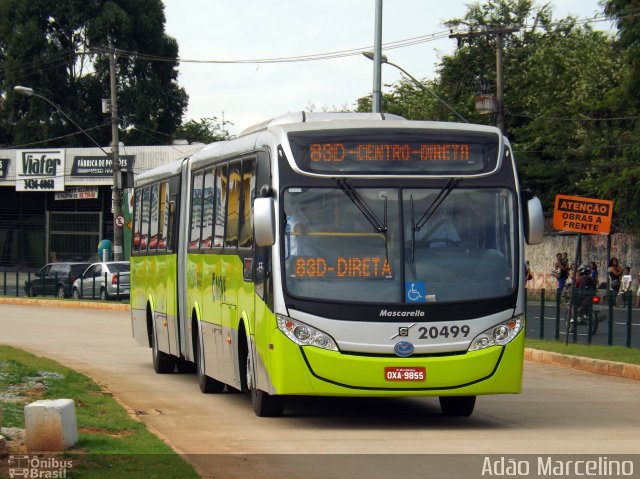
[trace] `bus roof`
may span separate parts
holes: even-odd
[[[183,162],[190,157],[185,157],[164,165],[145,171],[136,176],[134,184],[137,188],[153,182],[160,178],[166,178],[180,173]]]
[[[291,113],[285,114],[249,127],[242,131],[239,136],[243,136],[264,130],[272,126],[296,123],[304,123],[328,121],[343,120],[406,120],[402,117],[394,114],[378,113],[340,112],[303,112]]]

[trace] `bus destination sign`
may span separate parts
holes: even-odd
[[[359,143],[346,146],[345,143],[311,143],[308,152],[311,162],[375,161],[387,162],[396,161],[470,161],[470,144],[439,144],[389,143],[385,144],[377,143]]]
[[[437,130],[415,132],[404,130],[369,130],[355,133],[338,131],[309,133],[295,132],[289,133],[289,141],[296,163],[301,170],[313,173],[386,174],[460,175],[474,175],[493,171],[497,166],[499,150],[499,139],[497,135],[486,132],[450,132]]]
[[[393,279],[393,274],[391,268],[387,259],[382,257],[337,257],[335,261],[320,257],[298,257],[295,263],[295,275],[297,278],[318,279],[329,279],[342,278],[346,279],[375,278]]]

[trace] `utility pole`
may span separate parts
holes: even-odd
[[[459,40],[463,38],[471,38],[479,36],[484,36],[495,35],[496,39],[496,88],[497,112],[496,125],[505,136],[506,134],[506,127],[504,101],[504,79],[503,56],[503,39],[505,34],[517,32],[520,28],[495,28],[476,32],[462,33],[452,33],[449,38],[455,38]]]
[[[372,113],[378,113],[382,112],[381,74],[382,52],[382,24],[383,0],[376,0],[374,44],[374,57],[373,62],[374,64],[373,77],[374,75],[372,101]]]
[[[113,175],[112,198],[112,205],[114,220],[114,241],[113,248],[115,261],[121,261],[124,259],[123,238],[123,233],[124,219],[122,209],[122,201],[123,197],[122,190],[122,178],[120,169],[119,152],[118,118],[117,101],[116,78],[116,54],[114,48],[109,51],[110,67],[110,82],[111,104],[112,144],[112,165]]]

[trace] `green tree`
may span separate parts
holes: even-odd
[[[425,88],[435,93],[441,98],[449,103],[444,92],[439,91],[439,86],[435,81],[419,80],[423,86],[423,88],[416,85],[414,81],[404,77],[399,82],[389,85],[390,91],[383,93],[382,102],[384,112],[399,115],[411,120],[454,121],[460,121],[450,111],[431,94],[425,90]],[[372,98],[370,94],[369,96],[357,99],[357,111],[364,112],[371,112]],[[459,105],[455,107],[458,112]]]
[[[640,0],[607,0],[602,2],[606,14],[615,20],[618,30],[614,45],[616,53],[621,56],[623,64],[620,71],[620,81],[611,92],[615,99],[616,116],[628,119],[619,121],[616,128],[611,128],[609,142],[614,148],[608,147],[607,155],[603,154],[599,163],[599,174],[590,179],[590,184],[600,194],[614,200],[615,224],[620,230],[632,231],[640,235],[640,192],[636,186],[640,181],[640,144],[637,139],[640,135],[640,25],[637,21],[640,8]]]
[[[186,139],[190,142],[196,142],[209,143],[226,140],[230,139],[230,135],[225,126],[233,124],[227,121],[222,121],[215,117],[210,118],[203,118],[199,120],[190,120],[181,125],[176,132],[177,137]]]
[[[613,48],[612,39],[588,26],[578,25],[573,17],[553,20],[549,6],[535,7],[531,0],[496,0],[470,6],[465,18],[449,21],[450,26],[464,26],[469,31],[478,34],[463,38],[455,54],[444,59],[440,70],[442,85],[448,85],[465,99],[474,92],[468,88],[482,79],[491,83],[491,90],[495,91],[495,35],[483,33],[502,27],[516,27],[520,31],[504,36],[505,103],[507,132],[515,150],[522,182],[540,196],[547,210],[551,210],[556,193],[597,195],[590,180],[597,171],[598,158],[607,153],[603,147],[610,144],[611,122],[593,120],[612,117],[617,112],[613,92],[620,83],[621,60]]]
[[[482,91],[495,92],[496,60],[496,29],[517,28],[517,32],[503,35],[505,105],[507,134],[514,149],[522,184],[542,198],[546,210],[551,211],[556,193],[573,194],[615,199],[600,180],[601,165],[615,158],[615,150],[610,146],[623,141],[617,138],[626,120],[610,120],[630,114],[629,108],[620,102],[618,92],[627,73],[620,49],[616,49],[612,38],[585,25],[578,24],[572,16],[554,21],[549,4],[538,8],[531,0],[490,0],[469,5],[464,17],[450,20],[446,25],[469,34],[460,37],[455,52],[441,59],[436,79],[423,83],[447,101],[471,123],[495,124],[495,116],[481,114],[475,110],[475,97]],[[391,91],[384,95],[384,110],[413,119],[454,120],[443,107],[414,85],[403,81],[391,86]],[[368,111],[369,98],[361,98],[358,104],[359,110]],[[619,215],[627,214],[625,209],[616,207]]]
[[[51,106],[40,100],[18,97],[12,90],[15,85],[29,86],[55,103],[84,128],[100,127],[89,131],[102,145],[110,142],[109,118],[101,112],[101,99],[110,97],[108,49],[114,48],[118,51],[117,72],[119,123],[122,141],[129,144],[160,143],[174,133],[179,126],[188,101],[187,95],[177,83],[177,42],[165,34],[164,6],[160,0],[34,0],[27,2],[20,0],[0,0],[0,92],[4,100],[0,107],[0,142],[12,145],[43,141],[51,145],[88,146],[92,143],[81,134],[57,140],[52,139],[76,131]],[[167,61],[154,61],[153,56],[164,57]],[[149,134],[158,131],[161,135]]]

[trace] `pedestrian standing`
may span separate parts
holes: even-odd
[[[615,304],[616,298],[621,286],[621,278],[623,274],[623,270],[619,263],[618,259],[614,257],[610,259],[608,273],[610,281],[610,304]]]
[[[598,270],[597,265],[595,262],[590,262],[591,276],[594,285],[596,290],[599,286]]]
[[[616,294],[619,292],[621,284],[621,278],[623,274],[623,268],[619,265],[619,261],[616,257],[612,257],[609,263],[608,273],[610,280],[610,287],[613,292],[614,290]]]
[[[620,290],[618,294],[622,299],[622,306],[626,307],[630,304],[630,300],[629,296],[631,293],[631,287],[632,279],[630,267],[624,267],[624,275],[622,276]]]
[[[561,293],[565,286],[569,273],[569,265],[567,261],[563,257],[562,253],[557,253],[556,260],[554,267],[554,277],[557,273],[556,277],[558,281],[558,289]]]

